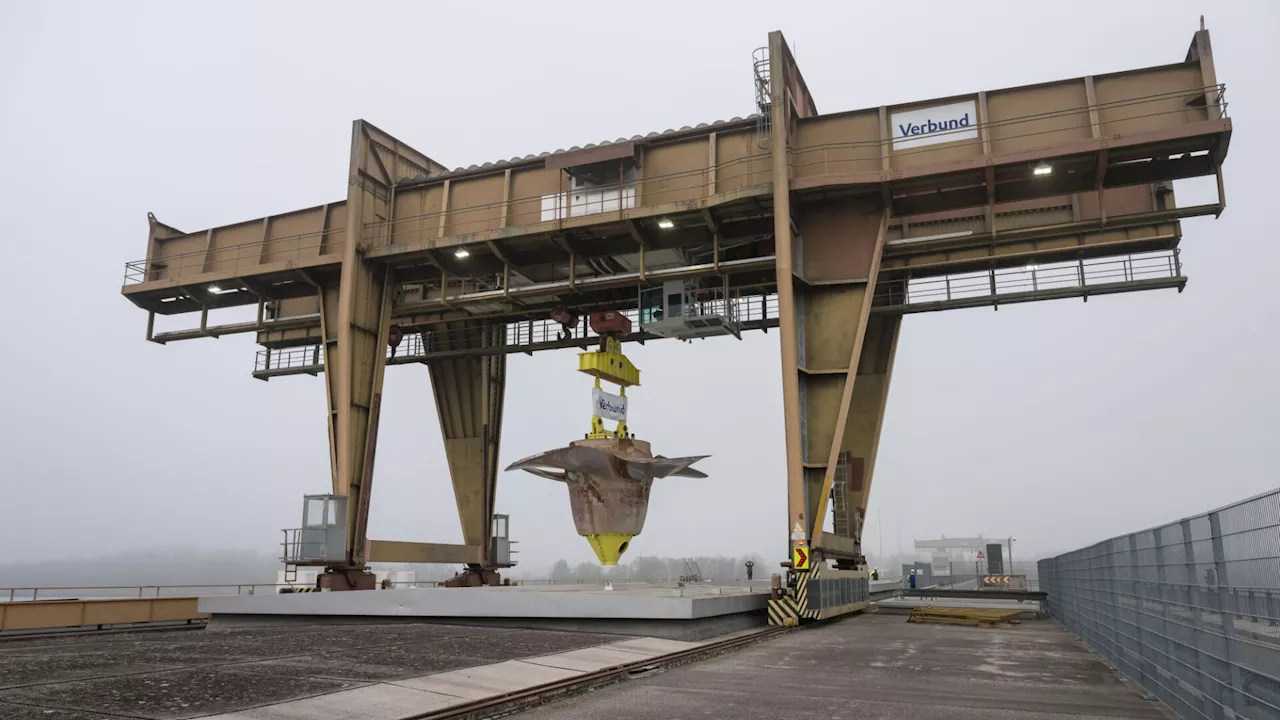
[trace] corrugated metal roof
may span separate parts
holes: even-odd
[[[558,149],[553,152],[543,152],[536,155],[532,154],[520,157],[457,168],[451,171],[446,171],[401,178],[397,183],[408,184],[441,179],[472,172],[500,168],[556,155],[620,143],[644,141],[709,128],[736,124],[755,120],[759,115],[752,114],[745,117],[734,117],[729,120],[719,120],[709,123],[700,123],[695,126],[684,126],[678,129],[670,129],[660,132],[651,132],[645,135],[635,135],[630,138],[619,138],[613,141],[604,140],[599,143],[591,143],[584,146],[574,146],[568,149]]]

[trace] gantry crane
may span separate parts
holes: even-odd
[[[1182,218],[1219,214],[1225,206],[1222,169],[1232,129],[1206,29],[1199,30],[1183,60],[1148,68],[822,115],[780,32],[755,56],[756,115],[450,170],[364,120],[353,124],[347,195],[322,206],[186,233],[151,217],[146,260],[127,264],[124,296],[149,313],[147,339],[160,342],[252,332],[262,347],[252,374],[263,379],[293,374],[324,374],[332,496],[343,506],[323,537],[336,539],[312,561],[328,568],[320,583],[331,589],[369,587],[369,560],[468,563],[468,583],[496,582],[495,569],[507,564],[492,530],[508,354],[593,344],[579,322],[598,310],[628,314],[637,326],[616,341],[700,337],[776,327],[780,331],[789,544],[804,550],[813,570],[793,569],[793,590],[816,572],[847,600],[865,588],[861,535],[902,318],[909,313],[1185,286],[1179,247]],[[366,539],[384,367],[423,364],[430,375],[464,538],[462,546]],[[1171,182],[1195,176],[1216,176],[1219,198],[1212,204],[1178,207]],[[198,328],[153,333],[155,314],[199,314]],[[210,310],[257,304],[256,321],[210,324]],[[779,621],[815,612],[792,593]],[[661,312],[644,298],[660,294]]]

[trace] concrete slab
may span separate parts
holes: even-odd
[[[869,592],[873,595],[878,593],[891,591],[903,588],[903,583],[899,578],[894,580],[887,580],[869,581]]]
[[[472,700],[495,697],[562,680],[582,674],[578,671],[520,661],[508,661],[397,681],[393,684],[404,687]]]
[[[653,720],[705,717],[764,720],[1095,720],[1114,718],[1153,720],[1170,718],[1158,703],[1142,699],[1139,688],[1123,680],[1052,621],[1035,620],[1008,629],[910,624],[901,616],[868,614],[840,619],[703,661],[554,702],[517,715],[522,720]]]
[[[768,601],[767,585],[691,585],[684,587],[638,584],[616,584],[611,591],[600,585],[515,586],[486,588],[424,588],[351,592],[201,597],[198,610],[218,615],[248,616],[303,616],[473,618],[632,619],[690,620],[763,610]]]
[[[397,720],[417,714],[437,710],[467,701],[461,698],[389,684],[381,683],[299,700],[213,716],[208,720]]]
[[[647,657],[651,657],[683,651],[704,644],[700,642],[690,642],[648,637],[607,644],[607,648],[631,652]]]
[[[610,667],[632,663],[646,658],[646,656],[631,652],[603,647],[594,647],[546,656],[527,658],[524,662],[555,668],[585,672],[590,672]]]
[[[874,604],[882,611],[909,613],[911,609],[930,606],[940,608],[965,608],[1015,610],[1025,613],[1019,617],[1031,617],[1041,612],[1040,603],[1011,600],[975,598],[918,598],[896,597],[879,600]]]

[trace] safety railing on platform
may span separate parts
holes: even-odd
[[[1171,708],[1181,718],[1280,718],[1280,493],[1279,489],[1214,511],[1133,534],[1113,538],[1086,548],[1038,562],[1042,588],[1048,592],[1049,614],[1125,674]]]
[[[229,271],[240,269],[251,270],[262,264],[264,258],[277,258],[295,260],[306,257],[340,254],[345,242],[330,240],[329,236],[344,232],[343,228],[319,232],[306,233],[260,241],[170,255],[159,259],[130,261],[125,264],[124,286],[158,280],[173,280],[200,274]]]
[[[259,350],[256,354],[254,373],[259,373],[267,371],[286,371],[304,369],[304,372],[314,372],[323,368],[324,354],[320,345],[309,345],[289,348]]]
[[[110,586],[62,586],[0,587],[0,602],[22,602],[166,598],[175,597],[245,595],[278,592],[283,589],[294,589],[314,586],[310,581],[283,583],[195,584]],[[596,578],[541,579],[519,579],[511,582],[520,585],[567,585],[600,584],[609,581],[630,581],[629,577],[602,577]],[[425,580],[387,581],[392,587],[404,589],[445,587],[446,580]]]
[[[920,278],[908,278],[905,282],[883,283],[876,296],[876,306],[907,306],[1001,297],[1096,287],[1152,280],[1179,278],[1182,274],[1182,266],[1177,249],[1175,250],[1096,259],[1038,264],[1034,263],[1019,267],[993,269]]]
[[[509,353],[520,352],[543,345],[565,343],[570,346],[596,342],[598,338],[590,333],[587,315],[583,314],[573,326],[567,328],[559,322],[547,318],[507,324],[504,351]],[[725,309],[722,298],[716,307],[723,311],[732,313],[736,320],[748,329],[765,326],[766,322],[778,318],[777,294],[734,296],[727,303],[733,307]],[[407,336],[396,356],[405,359],[427,355],[438,350],[468,348],[468,329],[432,331],[430,346],[424,346],[419,335]],[[639,332],[639,309],[629,308],[617,311],[631,320],[633,328]]]
[[[267,586],[263,584],[230,584],[194,585],[179,584],[175,585],[79,586],[0,587],[0,600],[12,602],[91,599],[143,598],[168,597],[213,594],[241,594],[249,588]]]
[[[584,316],[570,329],[551,319],[532,320],[506,324],[505,345],[491,345],[490,350],[509,354],[558,347],[575,347],[597,342],[597,338],[588,332],[588,319]],[[432,330],[427,340],[418,332],[406,334],[398,347],[387,349],[388,359],[394,363],[409,363],[427,359],[438,352],[480,350],[474,329]],[[313,373],[323,371],[324,351],[318,344],[298,347],[260,350],[256,353],[254,374],[261,376]],[[737,320],[744,329],[759,329],[775,326],[778,316],[777,294],[736,296],[730,301]],[[638,309],[627,309],[618,311],[632,320],[634,328],[638,328]]]

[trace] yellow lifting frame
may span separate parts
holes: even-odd
[[[640,385],[640,372],[621,350],[621,343],[613,337],[605,336],[600,348],[591,352],[579,353],[579,371],[597,378],[617,384],[623,388]]]
[[[601,379],[618,384],[620,397],[626,398],[625,388],[640,385],[640,371],[622,351],[621,344],[616,338],[604,336],[599,350],[579,353],[579,371],[594,377],[596,390],[601,388]],[[620,421],[613,431],[606,430],[602,416],[592,414],[591,430],[586,436],[591,439],[626,438],[630,434],[626,421]]]

